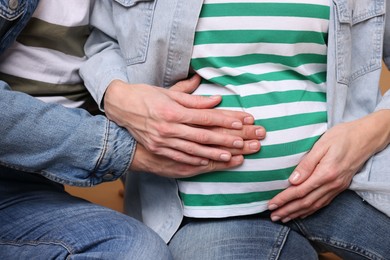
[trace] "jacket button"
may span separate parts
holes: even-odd
[[[102,179],[105,181],[110,181],[114,179],[115,177],[112,173],[108,173],[104,175],[103,174]]]
[[[9,0],[9,8],[12,10],[18,9],[17,8],[19,4],[19,1],[17,0]]]

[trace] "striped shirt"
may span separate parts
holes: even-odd
[[[41,0],[32,18],[13,45],[0,59],[0,78],[8,83],[13,90],[25,92],[46,102],[59,103],[69,107],[75,107],[86,106],[85,102],[92,100],[78,73],[81,65],[86,59],[83,48],[89,33],[89,20],[90,10],[94,0]]]
[[[191,67],[204,79],[194,95],[222,95],[222,101],[218,108],[245,111],[255,116],[255,124],[264,126],[267,131],[267,135],[258,153],[246,156],[242,166],[229,170],[210,173],[185,179],[178,180],[179,189],[185,216],[194,217],[224,217],[253,214],[265,211],[269,200],[288,186],[288,178],[298,163],[318,139],[326,130],[327,120],[325,87],[326,83],[326,44],[329,21],[329,0],[205,0],[196,30]]]

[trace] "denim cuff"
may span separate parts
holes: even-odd
[[[106,134],[105,139],[104,149],[102,149],[102,153],[97,163],[96,176],[98,182],[103,182],[116,180],[126,173],[132,162],[134,156],[136,145],[136,141],[129,133],[125,128],[120,127],[110,120],[107,126],[107,130]]]

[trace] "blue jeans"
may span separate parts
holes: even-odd
[[[345,191],[336,198],[330,205],[305,219],[293,221],[287,224],[271,222],[269,218],[269,214],[265,213],[257,215],[220,219],[188,219],[174,236],[169,245],[171,251],[175,259],[179,260],[184,259],[198,260],[215,259],[237,259],[241,260],[248,259],[275,259],[302,260],[318,259],[317,252],[330,251],[345,259],[390,259],[390,219],[386,216],[360,199],[354,192]]]
[[[63,186],[52,182],[40,176],[0,167],[0,259],[119,259],[140,259],[144,260],[167,259],[172,259],[166,244],[151,230],[141,223],[123,214],[88,202],[70,195],[64,191]]]

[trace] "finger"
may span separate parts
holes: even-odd
[[[199,75],[195,74],[190,78],[186,80],[180,81],[171,87],[170,90],[191,94],[192,92],[196,90],[200,83],[201,79]]]
[[[323,172],[327,172],[320,168],[322,167],[317,167],[307,180],[301,184],[296,186],[290,186],[285,190],[278,194],[270,200],[268,206],[269,210],[275,210],[282,207],[287,204],[295,200],[303,198],[316,189],[322,186],[326,182],[325,178],[320,177],[324,175],[319,173]]]
[[[204,173],[205,173],[224,170],[236,167],[242,164],[244,160],[244,157],[241,155],[234,155],[236,156],[232,156],[231,160],[227,162],[219,162],[210,160],[209,163],[204,170],[205,170]]]
[[[221,102],[221,96],[210,96],[210,97],[194,95],[190,95],[174,91],[170,91],[166,94],[181,105],[189,109],[184,109],[180,111],[180,115],[182,120],[181,123],[193,124],[203,126],[221,126],[229,128],[238,129],[242,128],[242,124],[254,124],[254,119],[252,115],[248,113],[239,111],[233,111],[218,109],[212,109]]]
[[[179,89],[183,89],[183,91],[188,91],[190,90],[187,90],[192,88],[187,86],[182,87],[180,86],[178,87],[168,89],[170,90],[165,89],[167,95],[175,101],[181,105],[187,108],[202,109],[213,108],[219,104],[222,100],[222,97],[219,95],[206,96],[196,95],[192,95],[185,92],[180,92],[176,90]],[[188,89],[186,90],[187,87]]]
[[[289,178],[289,182],[293,185],[298,185],[302,183],[308,179],[313,173],[315,169],[321,160],[325,155],[325,150],[321,148],[320,149],[320,145],[314,145],[312,149],[306,154],[298,165],[293,172]]]
[[[297,210],[291,213],[285,217],[282,217],[281,220],[284,223],[288,222],[293,219],[300,218],[304,218],[308,216],[313,214],[330,203],[335,196],[330,196],[324,195],[326,196],[320,196],[312,205],[312,206],[305,208],[297,208]],[[304,203],[302,202],[297,202],[298,205]]]
[[[184,112],[182,119],[185,119],[181,122],[183,123],[201,126],[201,127],[208,126],[218,126],[230,129],[242,129],[243,125],[252,125],[254,121],[253,116],[248,113],[239,111],[230,111],[218,109],[205,109],[199,110],[193,109],[189,109]]]
[[[209,164],[209,159],[184,153],[184,152],[167,147],[162,147],[157,150],[159,151],[153,151],[153,153],[160,156],[165,157],[180,163],[196,166],[204,166]],[[229,154],[229,160],[231,157],[230,152]]]
[[[230,154],[235,155],[245,155],[252,154],[259,151],[261,146],[260,142],[257,140],[247,140],[249,141],[244,141],[244,146],[242,149],[226,148],[221,148],[224,149],[226,151],[230,152]]]
[[[294,200],[272,212],[271,217],[272,221],[278,221],[287,222],[292,219],[305,215],[307,215],[318,210],[326,205],[331,199],[333,193],[329,192],[328,188],[324,186],[323,188],[315,190],[310,193],[306,197]]]
[[[164,171],[159,171],[154,173],[162,176],[174,178],[186,178],[195,176],[204,173],[208,173],[208,172],[225,170],[231,168],[236,167],[242,164],[244,160],[242,156],[233,156],[229,162],[221,162],[209,161],[209,164],[204,166],[197,166],[186,164],[179,163],[174,165],[175,166],[170,168]]]
[[[263,127],[254,125],[243,125],[242,129],[237,130],[235,129],[228,129],[219,127],[215,127],[207,128],[211,131],[218,133],[232,135],[241,137],[244,140],[259,140],[264,139],[266,135],[266,131]]]
[[[234,135],[218,133],[206,128],[200,128],[190,125],[181,124],[177,124],[173,126],[170,124],[165,125],[160,125],[158,135],[151,135],[148,141],[154,143],[156,147],[169,147],[184,151],[183,150],[183,147],[189,149],[187,150],[195,149],[194,155],[197,149],[190,147],[186,147],[194,143],[202,145],[208,145],[219,146],[229,148],[235,148],[242,149],[244,146],[244,140],[239,136],[234,136]],[[179,143],[179,138],[186,142],[187,146],[183,146],[183,143]],[[149,150],[153,150],[150,146]]]
[[[190,157],[195,157],[208,159],[216,161],[221,161],[228,162],[231,158],[231,153],[223,149],[216,147],[207,145],[203,145],[181,139],[175,138],[171,138],[166,140],[170,147],[158,149],[153,152],[159,155],[163,155],[167,152],[166,148],[171,150],[169,156],[172,159],[179,162],[193,164],[189,162]],[[205,165],[205,162],[199,161],[203,164],[201,165]],[[241,142],[244,146],[244,142],[239,141],[241,145]]]

